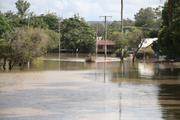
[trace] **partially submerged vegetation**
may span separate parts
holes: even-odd
[[[2,42],[6,43],[3,50],[4,50],[1,54],[2,59],[3,57],[3,66],[4,70],[7,62],[8,61],[9,66],[9,70],[11,70],[15,64],[18,64],[19,66],[23,66],[29,62],[31,62],[33,59],[34,58],[38,57],[46,53],[46,50],[48,41],[48,37],[45,33],[44,30],[37,28],[30,28],[25,27],[21,28],[17,28],[13,31],[4,35],[5,40],[3,41],[2,39]]]
[[[4,71],[6,68],[6,64],[9,64],[7,69],[11,70],[14,65],[24,66],[29,63],[31,63],[33,59],[41,56],[49,52],[59,52],[59,48],[64,51],[78,53],[91,53],[95,52],[96,42],[96,38],[100,38],[104,39],[105,33],[105,29],[103,23],[87,23],[84,19],[77,15],[73,17],[65,19],[59,18],[56,14],[52,13],[44,14],[38,16],[29,11],[30,3],[25,0],[19,0],[16,2],[17,14],[10,11],[4,13],[0,13],[0,61],[2,64]],[[179,18],[180,8],[180,1],[173,1],[171,11],[171,15],[169,8],[166,2],[162,12],[162,7],[153,8],[149,7],[140,9],[135,15],[135,21],[128,19],[123,19],[124,27],[122,31],[120,27],[122,22],[118,21],[109,22],[108,24],[107,39],[111,40],[115,43],[114,50],[114,54],[122,59],[130,54],[134,55],[132,61],[134,61],[141,46],[143,42],[144,38],[153,38],[158,37],[159,39],[153,46],[154,51],[159,55],[166,55],[166,58],[175,59],[179,58],[180,54],[179,40],[180,36],[179,32],[180,30]],[[86,61],[91,61],[90,56]]]
[[[59,17],[52,13],[45,14],[47,15],[42,15],[38,16],[28,12],[30,5],[30,3],[24,0],[18,0],[16,3],[16,7],[18,11],[17,13],[12,13],[14,12],[9,11],[5,13],[0,13],[0,62],[4,70],[8,67],[10,71],[14,65],[18,65],[22,67],[32,62],[33,59],[41,56],[49,52],[54,52],[58,51],[59,47],[59,41],[61,41],[60,45],[62,49],[69,50],[76,52],[94,52],[95,46],[95,34],[93,30],[83,19],[76,15],[73,17],[62,21],[62,18],[57,18]]]

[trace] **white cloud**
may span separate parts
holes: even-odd
[[[87,20],[100,20],[99,16],[102,15],[110,15],[113,17],[112,20],[119,20],[120,18],[120,0],[28,0],[31,4],[30,11],[32,11],[36,14],[41,14],[49,12],[47,11],[56,12],[56,14],[65,17],[70,17],[74,15],[75,13],[79,13],[79,15],[83,17]],[[124,17],[133,19],[134,18],[134,14],[137,13],[140,8],[151,7],[156,7],[160,5],[163,5],[165,0],[124,0]],[[18,0],[0,0],[0,10],[4,12],[9,10],[16,11],[15,4],[15,2]]]

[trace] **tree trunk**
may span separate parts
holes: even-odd
[[[132,60],[133,64],[135,62],[136,54],[134,51]]]
[[[134,50],[132,61],[134,64],[136,56],[139,50],[142,46],[145,40],[146,39],[142,39],[141,43],[140,43],[135,51]]]
[[[134,64],[136,56],[138,52],[141,47],[138,47],[136,51],[134,51],[132,61]]]
[[[6,68],[6,64],[7,58],[4,58],[3,63],[3,69],[5,72]]]
[[[15,63],[16,62],[12,62],[12,60],[9,60],[9,70],[11,71]]]

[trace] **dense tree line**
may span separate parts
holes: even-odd
[[[15,3],[18,12],[16,13],[9,11],[5,13],[0,12],[0,64],[1,62],[4,70],[5,70],[7,66],[10,71],[14,65],[25,66],[27,63],[31,63],[33,59],[41,56],[48,52],[52,52],[56,51],[59,47],[59,41],[61,36],[61,48],[66,49],[70,49],[75,52],[77,48],[81,52],[93,52],[95,48],[95,34],[92,28],[88,26],[88,25],[82,18],[75,16],[71,18],[63,20],[56,15],[52,13],[44,14],[38,16],[31,12],[29,12],[30,3],[25,0],[19,0]]]

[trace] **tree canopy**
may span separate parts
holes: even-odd
[[[137,14],[135,14],[135,26],[141,28],[143,30],[147,37],[157,37],[159,29],[160,29],[162,23],[161,16],[161,10],[162,12],[161,8],[162,9],[160,6],[156,8],[147,7],[149,8],[141,8]]]
[[[151,27],[152,26],[154,22],[155,14],[152,8],[150,7],[147,8],[143,9],[145,8],[141,8],[137,14],[135,16],[135,25],[139,27]]]
[[[29,9],[30,5],[30,3],[28,1],[24,0],[19,0],[15,3],[16,5],[16,7],[18,11],[18,15],[20,15],[20,18],[23,19],[25,18],[27,14],[27,10]]]
[[[171,20],[169,17],[171,17],[167,14],[168,12],[168,6],[166,2],[165,5],[163,9],[162,14],[163,24],[159,33],[158,47],[159,52],[162,54],[167,56],[167,58],[178,58],[180,55],[180,46],[179,48],[180,42],[180,24],[180,1],[174,1],[173,8],[172,20],[171,24],[169,24]]]
[[[61,24],[61,32],[62,36],[61,40],[63,49],[67,49],[71,50],[75,52],[78,49],[79,52],[94,52],[95,48],[95,33],[92,29],[85,21],[80,18],[76,16],[72,17],[74,18],[65,19]]]
[[[0,14],[0,38],[2,38],[2,35],[6,32],[11,30],[11,27],[9,23],[7,18],[2,14]]]
[[[47,25],[48,29],[58,32],[59,32],[59,21],[60,23],[61,19],[57,17],[58,16],[52,13],[49,13],[45,15],[41,15],[40,18],[44,19],[43,20]]]

